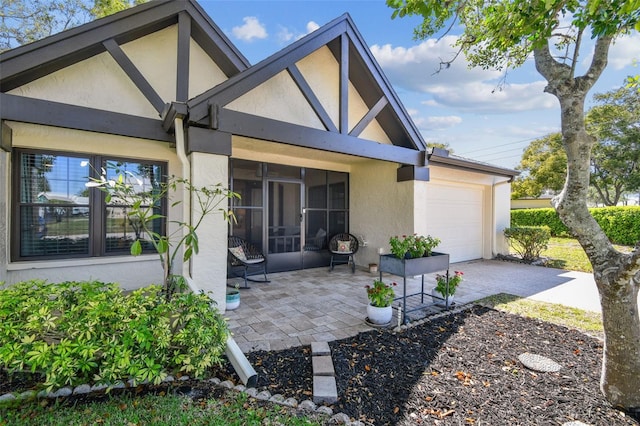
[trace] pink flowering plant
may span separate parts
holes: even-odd
[[[458,286],[463,280],[463,272],[459,271],[455,271],[453,276],[449,276],[448,295],[447,292],[447,279],[446,275],[436,274],[436,280],[437,284],[435,290],[443,296],[441,297],[446,297],[447,295],[452,296],[454,295]]]
[[[390,285],[385,284],[382,280],[374,280],[373,286],[367,285],[365,286],[370,304],[375,307],[388,307],[392,304],[395,297],[395,293],[393,287],[398,285],[395,282]]]
[[[412,235],[403,235],[402,237],[396,236],[390,238],[389,243],[391,247],[391,252],[398,258],[402,259],[408,256],[411,258],[417,258],[425,256],[430,256],[433,250],[441,241],[439,238],[436,238],[429,235],[425,236],[414,234]]]

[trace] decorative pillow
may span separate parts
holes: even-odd
[[[243,249],[241,245],[236,247],[229,247],[228,250],[237,258],[242,261],[246,261],[247,259]]]
[[[338,247],[337,252],[342,253],[350,253],[351,251],[351,243],[348,239],[347,241],[338,240]]]

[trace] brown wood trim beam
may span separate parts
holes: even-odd
[[[114,39],[110,39],[103,42],[104,46],[113,58],[141,92],[145,97],[160,114],[164,107],[165,103],[151,85],[119,46]]]
[[[221,155],[231,156],[232,150],[232,135],[228,133],[209,129],[190,126],[187,131],[187,145],[186,150],[187,154],[194,152],[198,152]]]
[[[337,132],[339,131],[317,97],[295,64],[288,67],[287,69],[290,75],[319,118],[328,131]]]
[[[340,134],[348,134],[348,119],[349,99],[348,95],[349,81],[349,41],[346,34],[342,34],[340,40],[340,59],[339,63],[340,67],[339,85],[339,121]]]
[[[0,98],[0,119],[81,130],[168,142],[174,142],[174,138],[162,130],[162,120],[158,120],[102,110],[43,100],[1,93]]]
[[[186,102],[189,97],[189,74],[191,29],[191,17],[185,12],[180,12],[178,18],[177,64],[176,101],[181,102]]]
[[[397,169],[397,182],[414,181],[430,181],[430,172],[428,167],[420,167],[413,165],[404,165]]]
[[[365,140],[342,134],[302,126],[221,108],[218,112],[218,130],[232,134],[325,151],[404,164],[410,164],[420,166],[424,165],[424,152],[412,149]]]
[[[382,96],[376,103],[359,122],[351,131],[349,134],[352,136],[358,137],[364,130],[376,117],[388,103],[387,97]]]

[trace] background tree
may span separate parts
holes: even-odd
[[[594,147],[591,158],[592,171],[591,176],[591,184],[595,189],[601,203],[608,206],[613,206],[619,203],[624,193],[640,190],[640,96],[635,88],[623,85],[620,89],[594,95],[594,99],[601,104],[590,109],[586,116],[587,131],[599,140]]]
[[[531,142],[524,152],[521,160],[516,169],[524,172],[512,183],[512,198],[515,199],[525,197],[538,197],[544,193],[550,191],[555,194],[563,188],[566,175],[566,154],[562,146],[562,135],[559,133],[553,133],[543,138],[537,139]]]
[[[98,18],[106,16],[140,3],[148,1],[146,0],[14,0],[0,0],[0,51],[6,50],[35,41],[62,31]]]
[[[563,190],[552,202],[562,221],[577,238],[592,264],[601,302],[605,337],[601,384],[601,391],[612,405],[640,415],[640,319],[638,307],[638,294],[640,286],[640,241],[632,253],[622,253],[616,250],[589,212],[587,202],[591,166],[590,153],[596,139],[586,132],[584,114],[585,98],[606,67],[609,48],[615,37],[634,29],[640,30],[640,0],[549,0],[545,1],[505,0],[453,0],[445,2],[438,0],[387,0],[387,4],[394,9],[392,18],[413,15],[424,17],[423,22],[415,30],[416,38],[425,38],[443,29],[462,28],[457,45],[473,66],[500,69],[519,67],[532,53],[537,71],[548,81],[545,91],[555,96],[560,103],[562,140],[567,156],[567,177]],[[590,36],[594,42],[591,59],[585,74],[577,76],[576,71],[584,39]],[[447,68],[447,62],[443,62],[442,68]]]

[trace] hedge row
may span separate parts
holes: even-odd
[[[611,207],[593,208],[589,209],[594,218],[602,228],[613,244],[630,245],[635,245],[640,239],[640,206],[625,206],[623,207]],[[563,237],[570,237],[571,235],[567,228],[561,221],[553,208],[542,208],[538,209],[520,209],[511,211],[511,226],[549,226],[552,236]]]

